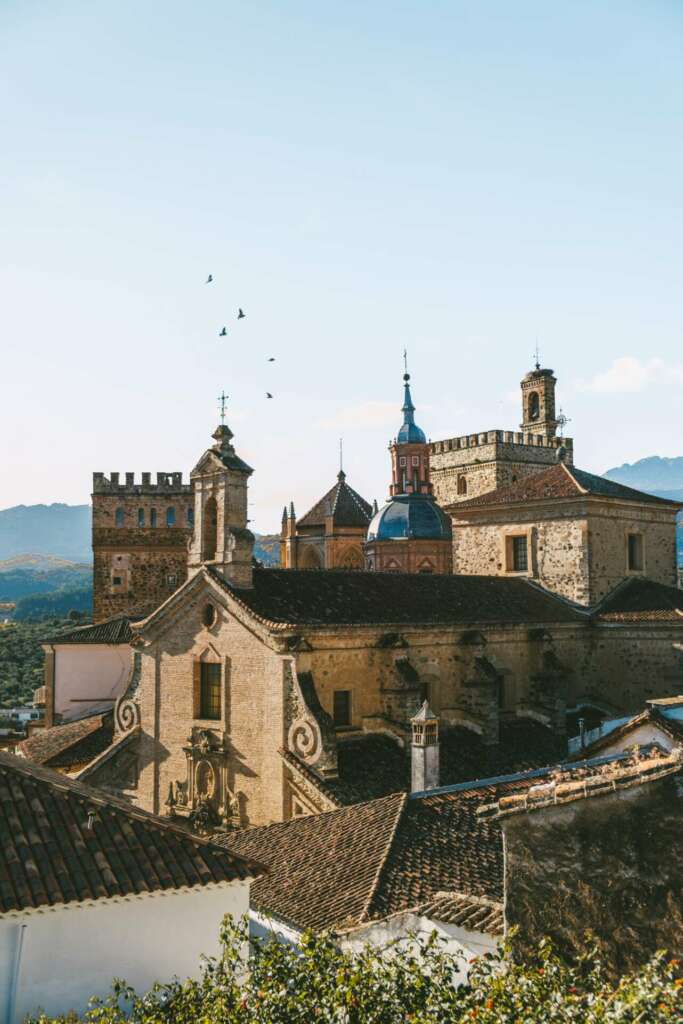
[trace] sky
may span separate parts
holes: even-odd
[[[417,422],[433,440],[489,429],[516,429],[520,421],[519,382],[540,348],[542,364],[553,368],[579,467],[597,472],[650,455],[682,456],[683,4],[678,0],[575,0],[570,5],[528,0],[438,0],[374,2],[186,0],[1,0],[0,28],[0,505],[88,501],[93,471],[189,471],[212,441],[222,390],[238,453],[255,468],[250,485],[250,525],[261,533],[278,529],[283,504],[292,500],[301,515],[335,482],[341,435],[348,482],[369,500],[385,498],[391,474],[387,446],[401,423],[403,351],[407,347]]]

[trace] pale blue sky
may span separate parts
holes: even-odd
[[[388,439],[400,424],[402,348],[409,349],[418,422],[433,439],[519,424],[517,389],[538,338],[544,364],[555,368],[580,467],[597,471],[651,454],[683,455],[680,397],[683,380],[681,249],[683,221],[683,4],[678,0],[389,2],[305,2],[6,0],[0,4],[0,336],[2,340],[0,504],[88,500],[92,471],[190,470],[217,422],[216,396],[226,388],[237,449],[255,468],[251,489],[253,526],[262,532],[278,527],[282,504],[294,497],[300,514],[335,481],[339,433],[344,433],[348,480],[369,499],[384,497],[389,479]]]

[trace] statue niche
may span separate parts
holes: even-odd
[[[184,750],[186,757],[186,779],[170,782],[168,798],[166,802],[167,813],[170,817],[186,819],[193,830],[202,835],[210,834],[216,828],[240,827],[242,823],[238,795],[233,793],[228,786],[228,751],[225,737],[204,728],[193,728]]]

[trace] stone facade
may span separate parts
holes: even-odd
[[[125,473],[125,483],[121,483],[119,473],[111,473],[108,479],[101,473],[94,473],[92,501],[93,590],[93,613],[95,623],[116,615],[141,615],[159,605],[184,582],[187,574],[187,546],[192,530],[194,500],[191,485],[182,483],[182,473],[156,473],[156,483],[151,483],[151,473],[143,473],[141,483],[135,483],[133,473]]]
[[[463,507],[456,503],[450,508],[453,525],[453,568],[456,573],[471,575],[524,575],[550,590],[584,605],[595,604],[626,578],[641,576],[672,587],[676,585],[675,552],[675,509],[644,502],[640,504],[590,496],[576,498],[493,506]],[[511,556],[511,544],[514,537],[526,537],[527,567],[518,572]],[[634,534],[641,538],[643,559],[640,568],[630,570],[628,560],[628,536]]]
[[[659,949],[666,949],[671,957],[683,956],[683,906],[680,881],[683,870],[683,777],[680,772],[633,788],[608,792],[561,806],[552,806],[500,819],[505,833],[505,909],[508,926],[521,926],[514,943],[522,954],[548,935],[560,949],[578,954],[586,931],[590,931],[617,976],[636,968]]]
[[[363,546],[372,513],[372,506],[347,484],[345,471],[340,470],[335,485],[303,516],[297,521],[293,503],[283,511],[280,548],[280,564],[284,569],[338,569],[359,570],[364,568]]]

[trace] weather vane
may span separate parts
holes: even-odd
[[[217,397],[220,404],[221,425],[224,425],[225,421],[225,408],[227,400],[229,396],[222,391],[221,395]]]
[[[343,472],[343,438],[340,437],[339,442],[339,450],[340,468],[340,472]]]
[[[571,419],[565,415],[561,407],[560,406],[559,414],[557,418],[558,432],[560,437],[562,438],[564,434],[564,430],[568,422],[571,422]]]
[[[407,352],[407,348],[404,347],[404,351],[403,355],[404,359],[404,372],[407,377],[408,373]]]
[[[540,354],[538,342],[537,341],[535,349],[535,367],[538,371],[540,368]]]

